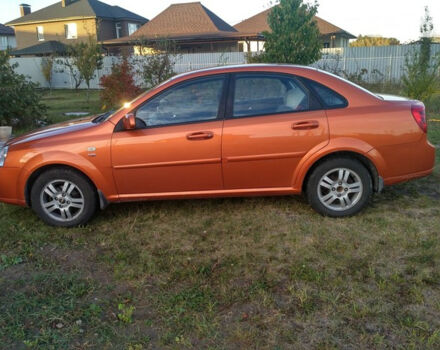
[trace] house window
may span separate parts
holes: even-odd
[[[330,43],[328,42],[324,42],[323,47],[326,48],[330,48]]]
[[[135,23],[128,23],[128,35],[132,35],[133,33],[139,29],[140,25]]]
[[[8,41],[6,36],[0,36],[0,50],[3,50],[8,48]]]
[[[44,30],[43,26],[37,26],[36,29],[37,33],[37,37],[39,41],[44,41]]]
[[[65,37],[68,39],[77,39],[77,24],[75,23],[69,23],[65,25]]]
[[[122,35],[122,26],[120,22],[118,22],[115,24],[116,30],[116,38],[120,38]]]

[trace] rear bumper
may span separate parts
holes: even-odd
[[[436,149],[431,143],[424,139],[420,142],[412,144],[407,149],[406,147],[405,158],[400,160],[400,166],[396,167],[400,169],[400,173],[396,174],[391,174],[388,176],[384,177],[384,181],[385,185],[390,185],[418,178],[426,177],[433,173],[435,164],[435,155]]]
[[[20,199],[20,197],[17,192],[17,180],[20,172],[20,168],[12,168],[2,167],[0,170],[0,202],[18,205],[23,206],[27,206],[23,195]]]

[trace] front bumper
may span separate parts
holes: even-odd
[[[24,199],[24,192],[21,196],[18,192],[17,185],[17,180],[20,172],[20,168],[14,168],[2,167],[0,170],[0,202],[18,205],[22,206],[26,206],[26,203]]]

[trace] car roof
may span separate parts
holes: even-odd
[[[175,80],[186,77],[202,75],[209,73],[215,74],[218,73],[223,73],[237,71],[241,71],[243,72],[256,70],[263,71],[266,69],[269,71],[276,71],[278,67],[281,71],[286,68],[291,69],[311,71],[319,71],[317,68],[299,65],[285,64],[242,64],[238,65],[230,65],[214,67],[206,68],[198,70],[182,73],[172,78],[172,80]]]

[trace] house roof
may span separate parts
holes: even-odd
[[[46,22],[71,18],[96,18],[123,19],[133,20],[144,23],[148,21],[147,19],[134,13],[117,6],[112,6],[97,0],[75,0],[63,8],[61,1],[39,10],[18,18],[7,23],[9,25],[16,25],[33,23]]]
[[[207,35],[212,34],[219,35],[237,33],[237,30],[224,21],[204,6],[199,2],[176,4],[171,5],[153,19],[144,25],[131,36],[139,38],[142,37],[146,38],[171,37],[181,37],[197,35]]]
[[[15,34],[15,32],[13,28],[6,26],[2,24],[0,24],[0,35],[5,36],[14,36]]]
[[[58,41],[46,41],[35,45],[10,52],[11,56],[17,56],[38,55],[61,54],[65,54],[67,50],[66,45]]]
[[[246,33],[252,33],[259,34],[265,31],[271,31],[268,22],[268,16],[272,9],[270,8],[266,10],[241,22],[234,26],[238,31]],[[344,30],[329,22],[324,20],[317,16],[314,16],[316,22],[321,35],[344,34],[351,38],[355,38],[355,36]]]

